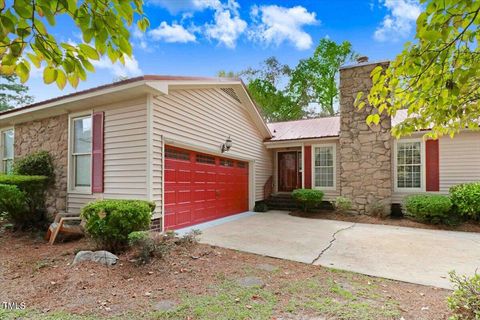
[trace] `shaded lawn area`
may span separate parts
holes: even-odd
[[[323,316],[329,319],[400,319],[446,319],[448,315],[445,299],[450,292],[446,290],[371,277],[322,267],[271,258],[198,244],[188,247],[178,247],[164,260],[155,260],[146,266],[137,266],[128,254],[121,255],[118,265],[109,268],[91,263],[71,265],[76,251],[95,248],[88,240],[83,240],[50,246],[38,237],[0,232],[0,302],[26,302],[26,310],[9,311],[0,309],[0,319],[99,319],[103,318],[122,319],[299,319],[306,317]],[[265,284],[246,288],[239,282],[246,277],[259,279]],[[158,307],[165,302],[172,305],[169,309]]]

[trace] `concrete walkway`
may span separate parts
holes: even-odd
[[[201,242],[222,247],[273,257],[356,272],[379,277],[444,288],[451,288],[447,272],[454,270],[461,274],[474,274],[476,269],[480,269],[480,234],[474,233],[432,230],[379,225],[352,223],[348,222],[294,217],[282,211],[271,211],[266,213],[250,214],[235,220],[213,225],[204,225]]]

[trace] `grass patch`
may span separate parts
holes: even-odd
[[[276,296],[269,291],[261,288],[244,288],[239,286],[233,281],[226,280],[221,284],[212,288],[212,294],[200,295],[195,295],[185,294],[180,305],[174,310],[166,312],[156,312],[151,315],[157,319],[188,319],[186,318],[202,319],[271,319],[276,302]]]
[[[21,319],[38,320],[94,320],[100,318],[97,316],[88,316],[74,315],[62,312],[42,313],[35,310],[31,310],[27,309],[23,310],[9,310],[0,308],[0,320],[17,320]]]
[[[369,320],[370,319],[399,317],[400,313],[397,302],[389,299],[382,299],[376,292],[376,285],[368,286],[357,282],[347,281],[341,283],[331,278],[326,281],[314,278],[308,280],[292,283],[286,289],[292,296],[284,310],[290,313],[297,314],[303,311],[309,311],[321,315],[326,315],[341,319]]]

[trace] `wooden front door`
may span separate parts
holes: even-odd
[[[299,182],[298,154],[296,150],[292,152],[278,152],[278,192],[290,192],[295,189],[299,188]]]

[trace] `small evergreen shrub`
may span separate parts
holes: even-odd
[[[453,284],[454,288],[454,292],[448,298],[448,306],[452,313],[452,317],[449,319],[456,320],[476,320],[480,319],[480,274],[476,274],[471,277],[457,275],[455,272],[450,272],[450,280]]]
[[[82,209],[81,216],[85,219],[86,223],[85,227],[86,231],[97,243],[101,248],[109,251],[116,252],[123,250],[128,244],[128,237],[132,232],[149,230],[151,221],[151,215],[156,205],[147,201],[137,200],[100,200],[88,204]]]
[[[128,243],[134,252],[136,258],[139,264],[145,264],[150,262],[152,258],[164,258],[169,252],[173,246],[172,238],[166,235],[157,232],[141,231],[135,231],[130,233],[128,237]]]
[[[313,189],[297,189],[292,192],[292,195],[293,199],[297,201],[302,207],[304,211],[305,212],[309,211],[320,204],[321,204],[324,194],[322,191]]]
[[[15,186],[25,194],[29,217],[24,222],[30,222],[21,226],[22,227],[29,225],[33,225],[44,220],[45,206],[45,191],[48,178],[43,176],[8,175],[0,175],[0,184],[6,185]]]
[[[454,210],[467,219],[480,220],[480,181],[475,183],[462,184],[451,187],[449,191],[451,200],[454,207]]]
[[[388,214],[386,207],[384,203],[380,201],[375,201],[369,204],[367,210],[370,215],[377,218],[385,218]]]
[[[257,201],[254,208],[254,212],[266,212],[270,209],[268,209],[268,205],[263,201]]]
[[[438,224],[445,223],[450,225],[450,219],[452,203],[448,196],[436,195],[410,195],[404,201],[404,206],[406,210],[406,214],[413,219],[420,222]]]
[[[336,211],[341,213],[345,213],[352,209],[352,201],[348,198],[343,196],[339,196],[334,200],[336,201],[332,201],[332,204]]]
[[[27,205],[27,201],[25,193],[21,191],[14,185],[10,185],[0,184],[0,214],[5,214],[8,221],[10,221],[16,228],[21,227],[29,223],[30,217],[29,211]]]
[[[41,151],[34,153],[30,154],[18,160],[15,160],[14,167],[14,173],[18,175],[41,176],[47,177],[49,182],[52,182],[54,179],[54,168],[52,159],[50,155],[47,151]]]

